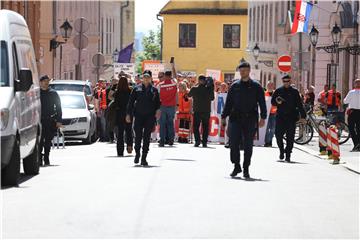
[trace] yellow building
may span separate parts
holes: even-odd
[[[169,62],[171,57],[175,57],[175,63],[178,71],[193,71],[197,74],[205,73],[206,69],[221,70],[225,80],[231,79],[241,59],[246,56],[248,19],[247,18],[247,1],[185,1],[170,0],[162,9],[159,14],[163,17],[163,39],[162,43],[163,47],[162,58],[164,62]]]

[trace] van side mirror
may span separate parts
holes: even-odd
[[[22,68],[19,73],[19,80],[20,81],[16,82],[16,91],[20,91],[25,92],[29,90],[33,83],[32,74],[31,70],[30,69]]]

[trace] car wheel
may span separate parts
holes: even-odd
[[[2,170],[2,185],[9,186],[13,186],[18,185],[18,182],[20,174],[20,144],[19,139],[16,139],[13,149],[10,161],[8,165]]]
[[[91,144],[91,137],[92,137],[90,132],[90,128],[89,127],[89,132],[87,138],[83,140],[82,139],[83,144]]]
[[[98,137],[95,129],[94,132],[91,138],[91,142],[94,143],[97,141]]]
[[[26,175],[35,175],[39,174],[40,162],[39,143],[38,138],[37,136],[35,146],[33,150],[32,154],[27,157],[23,159],[23,165],[24,171]]]

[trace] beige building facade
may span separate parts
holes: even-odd
[[[260,48],[260,55],[258,60],[266,60],[273,61],[273,66],[267,66],[258,62],[258,66],[261,71],[260,81],[264,87],[267,81],[274,81],[279,86],[281,82],[282,73],[277,69],[277,59],[282,55],[291,55],[293,59],[291,74],[297,87],[301,89],[305,89],[313,85],[317,94],[321,91],[325,83],[331,83],[335,81],[328,72],[328,66],[331,62],[332,54],[326,52],[320,49],[315,50],[312,46],[307,33],[303,33],[291,34],[291,28],[292,18],[295,7],[295,1],[249,1],[248,11],[249,17],[248,42],[248,59],[255,67],[256,63],[252,51],[256,43]],[[359,31],[354,28],[355,24],[350,24],[349,18],[359,21],[358,8],[359,1],[313,1],[314,6],[311,15],[309,26],[309,32],[313,23],[319,32],[319,36],[317,47],[332,45],[331,32],[333,25],[337,22],[342,30],[342,35],[340,47],[352,46],[358,43],[359,35]],[[352,88],[352,83],[355,78],[359,76],[359,55],[351,55],[345,50],[339,52],[338,58],[334,54],[333,56],[334,64],[338,60],[338,64],[336,76],[336,83],[340,91],[345,95],[348,90]]]

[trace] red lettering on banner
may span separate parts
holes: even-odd
[[[209,126],[209,136],[214,137],[218,135],[219,131],[219,118],[216,116],[212,116],[210,117]]]

